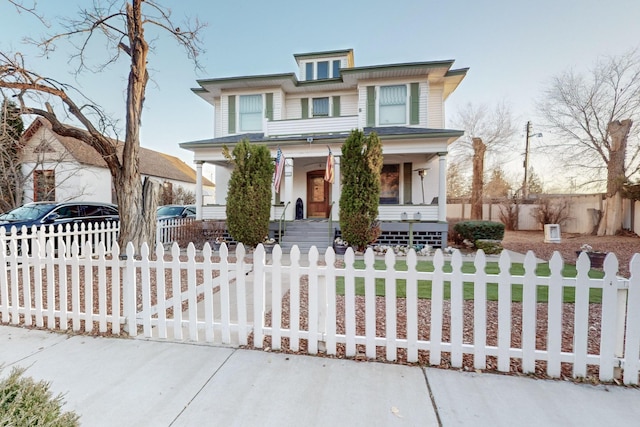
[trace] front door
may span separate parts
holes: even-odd
[[[325,170],[317,170],[315,171],[308,172],[307,177],[307,218],[328,218],[329,196],[330,187],[328,182],[324,180]]]

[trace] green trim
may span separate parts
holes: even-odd
[[[305,119],[309,118],[309,102],[308,98],[301,98],[301,119]]]
[[[228,134],[234,134],[236,131],[236,99],[235,95],[233,95],[228,97]]]
[[[467,73],[469,69],[468,67],[466,68],[451,70],[447,71],[447,72],[445,75],[445,77],[459,76],[465,76]]]
[[[367,89],[366,115],[366,120],[367,126],[371,127],[375,126],[376,103],[375,96],[375,86],[368,86]]]
[[[415,125],[419,124],[419,83],[411,83],[410,88],[410,124]]]
[[[341,111],[340,96],[333,96],[332,99],[332,117],[339,117],[341,113]]]
[[[274,120],[273,119],[273,112],[274,114],[273,107],[273,93],[265,93],[266,97],[265,104],[266,102],[265,111],[265,118],[266,118],[270,121]]]
[[[412,169],[412,163],[408,162],[403,164],[403,204],[412,204],[412,176],[413,178]]]
[[[278,74],[257,75],[247,76],[228,77],[222,78],[204,79],[196,80],[198,84],[202,85],[219,83],[232,82],[247,80],[272,80],[276,79],[287,80],[291,80],[296,81],[297,79],[295,73],[280,73]]]
[[[449,68],[454,62],[454,60],[443,60],[441,61],[418,62],[412,63],[384,64],[382,65],[358,67],[345,68],[341,70],[341,74],[349,74],[367,71],[383,71],[391,69],[403,68],[407,69],[420,68],[440,68],[444,67]]]

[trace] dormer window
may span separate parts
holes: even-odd
[[[341,60],[318,60],[320,61],[306,62],[304,68],[305,73],[304,80],[308,81],[311,80],[319,80],[335,78],[339,78],[340,76]]]

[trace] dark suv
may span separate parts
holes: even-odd
[[[98,224],[104,222],[113,222],[119,220],[119,216],[117,206],[112,204],[92,202],[65,202],[61,203],[51,202],[36,202],[29,203],[0,215],[0,226],[5,228],[8,235],[13,225],[19,229],[24,225],[30,228],[34,225],[39,228],[43,226],[54,226],[70,224]]]

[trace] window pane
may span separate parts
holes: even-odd
[[[333,78],[337,78],[340,77],[340,62],[342,62],[338,60],[334,60],[332,65],[333,67],[333,72],[332,76]]]
[[[317,79],[325,79],[329,78],[329,62],[327,61],[320,61],[319,63],[318,61],[317,72]]]
[[[54,170],[41,170],[37,171],[34,171],[33,180],[34,178],[34,201],[55,201],[55,174]]]
[[[329,98],[314,98],[312,108],[313,106],[313,116],[328,116],[329,114]]]
[[[246,132],[249,131],[262,131],[262,95],[244,95],[239,97],[239,111],[240,131]]]
[[[306,73],[305,80],[313,80],[314,78],[314,63],[310,62],[308,63],[306,63],[306,70],[305,75]]]
[[[396,86],[388,86],[380,87],[379,116],[379,125],[406,124],[406,102],[407,94],[405,85],[398,85]]]
[[[398,163],[393,165],[383,165],[380,177],[381,183],[380,204],[399,204],[399,167]]]

